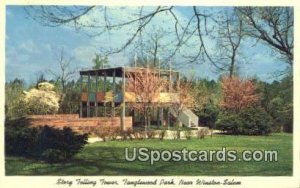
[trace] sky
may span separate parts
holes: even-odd
[[[109,47],[116,48],[124,43],[128,34],[132,32],[132,28],[127,28],[99,37],[90,37],[91,31],[85,30],[76,30],[70,27],[65,26],[57,27],[51,27],[43,26],[37,22],[29,18],[24,10],[24,6],[6,6],[6,25],[5,48],[5,74],[7,82],[19,78],[23,79],[27,84],[34,83],[38,76],[42,73],[49,79],[54,78],[50,71],[55,72],[59,71],[58,64],[55,56],[63,47],[67,57],[72,58],[72,68],[76,68],[76,70],[86,69],[92,67],[92,60],[95,56],[95,54],[100,52],[100,49]],[[268,82],[272,82],[277,77],[271,76],[277,71],[281,71],[286,68],[286,64],[272,54],[270,49],[263,45],[259,44],[254,47],[246,46],[247,42],[251,43],[252,41],[246,41],[241,47],[241,55],[244,59],[239,63],[240,69],[240,73],[246,77],[255,77]],[[203,78],[214,79],[218,79],[219,75],[211,64],[207,62],[197,64],[190,64],[180,67],[179,71],[186,75],[192,75]],[[110,66],[128,66],[130,59],[133,59],[134,51],[125,50],[127,51],[109,56],[109,62]],[[110,14],[115,21],[126,21],[135,7],[120,7],[111,9]],[[146,32],[151,34],[151,29],[163,27],[166,32],[174,26],[172,22],[166,15],[164,18],[158,17],[154,19]],[[191,7],[176,7],[175,10],[179,20],[185,21],[192,13]],[[88,19],[96,19],[102,16],[95,12],[87,16],[84,21],[88,21]],[[163,38],[162,43],[172,42],[171,35]],[[162,56],[167,55],[169,48],[162,53]],[[207,41],[208,47],[215,42],[213,41]],[[195,50],[187,48],[182,50],[182,52]],[[181,62],[180,57],[173,61]],[[146,7],[145,10],[151,10],[151,7]],[[76,79],[79,73],[73,77]]]

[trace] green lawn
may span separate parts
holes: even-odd
[[[196,139],[186,140],[167,140],[161,141],[157,139],[151,140],[118,141],[100,142],[89,144],[72,160],[63,164],[48,164],[43,162],[30,160],[19,157],[6,156],[6,162],[5,167],[6,171],[6,175],[187,175],[191,176],[195,175],[216,176],[292,176],[293,167],[292,169],[293,162],[292,153],[293,151],[291,134],[274,134],[271,136],[239,136],[217,135],[211,138],[207,137],[201,140]],[[149,162],[125,162],[125,147],[147,147],[153,149],[160,149],[177,150],[185,148],[192,150],[219,150],[223,147],[236,150],[239,154],[244,150],[278,150],[278,162],[247,162],[243,161],[231,162],[166,162],[160,161],[151,166]]]

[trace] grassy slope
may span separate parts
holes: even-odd
[[[215,136],[211,138],[208,137],[202,140],[193,139],[191,140],[167,140],[161,141],[157,140],[131,141],[122,141],[100,142],[87,145],[74,159],[64,164],[54,164],[52,165],[37,161],[34,161],[18,157],[6,157],[6,164],[5,166],[7,175],[190,175],[223,176],[288,176],[292,175],[292,153],[293,149],[292,144],[292,134],[275,134],[271,136]],[[184,147],[191,150],[219,150],[223,147],[236,150],[240,153],[244,150],[278,150],[278,162],[185,162],[157,162],[152,166],[147,162],[126,162],[124,158],[124,147],[146,147],[156,149],[178,150]]]

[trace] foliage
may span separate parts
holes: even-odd
[[[127,130],[122,130],[120,131],[120,135],[122,140],[127,140],[129,138],[131,140],[133,140],[133,136],[132,136],[133,134],[133,130],[131,129],[125,129]]]
[[[147,138],[150,139],[154,139],[156,135],[156,132],[153,130],[150,129],[146,131]]]
[[[176,120],[176,127],[180,127],[181,126],[178,118],[179,116],[185,108],[188,108],[192,110],[197,108],[199,103],[196,102],[196,96],[193,87],[193,82],[189,80],[182,80],[184,81],[179,81],[180,87],[177,87],[175,92],[179,95],[174,95],[173,99],[172,97],[171,100],[172,114],[175,116]]]
[[[5,129],[5,150],[6,154],[18,156],[22,156],[36,159],[40,159],[51,163],[56,162],[65,161],[72,158],[75,154],[79,152],[87,142],[87,134],[80,135],[75,133],[69,128],[63,128],[62,130],[46,126],[35,128],[31,128],[27,127],[26,119],[19,119],[12,121],[7,121]]]
[[[79,113],[79,101],[81,100],[80,96],[80,92],[75,88],[68,88],[67,90],[66,88],[65,95],[64,93],[60,102],[59,111],[59,113],[65,113],[70,114],[75,113]]]
[[[147,130],[150,126],[151,113],[151,109],[156,105],[159,105],[159,101],[157,101],[159,97],[160,92],[163,91],[164,88],[167,84],[165,80],[161,78],[157,75],[155,70],[147,68],[148,69],[138,71],[138,70],[133,73],[127,73],[126,88],[128,92],[133,92],[136,96],[136,102],[130,103],[129,102],[128,107],[144,114],[145,124],[145,130]]]
[[[166,134],[166,129],[161,129],[163,130],[160,130],[158,135],[160,140],[163,140]]]
[[[28,91],[28,92],[24,91],[24,96],[23,100],[26,106],[27,115],[28,114],[53,114],[58,112],[59,106],[59,98],[55,91],[53,91],[54,87],[53,85],[47,82],[43,82],[38,84],[38,88],[33,88]]]
[[[230,112],[226,111],[220,114],[216,123],[217,128],[224,131],[229,134],[233,134],[254,135],[268,135],[271,131],[272,122],[272,118],[269,115],[263,108],[259,107],[249,107],[251,108],[246,108],[237,113],[235,112]]]
[[[206,128],[202,128],[198,130],[197,133],[197,138],[200,139],[204,139],[205,135],[209,134],[209,130]]]
[[[274,126],[272,127],[273,131],[277,132],[282,131],[293,132],[293,77],[294,76],[290,75],[283,78],[280,82],[276,81],[272,83],[258,82],[259,87],[259,91],[262,95],[262,105],[265,110],[272,116],[274,122]]]
[[[23,100],[21,100],[23,93],[24,85],[24,81],[17,78],[10,82],[5,84],[5,117],[9,119],[20,117],[26,115],[26,106]]]
[[[200,125],[208,126],[209,128],[213,129],[217,120],[218,114],[219,114],[219,110],[218,106],[212,103],[212,101],[208,102],[210,103],[205,104],[201,111],[197,113],[198,117],[199,117],[199,121]]]
[[[37,135],[39,134],[39,130],[36,128],[27,128],[28,122],[29,121],[25,118],[18,118],[20,119],[6,120],[5,123],[5,153],[10,155],[21,156],[25,156],[32,157],[35,155],[32,151],[37,142]]]
[[[243,80],[238,77],[234,76],[232,77],[227,77],[223,78],[221,82],[221,86],[223,94],[223,98],[221,102],[220,101],[220,106],[226,109],[227,110],[232,110],[238,112],[244,108],[250,107],[258,103],[259,99],[259,95],[256,93],[256,89],[254,84],[252,81],[248,80]]]
[[[106,56],[102,56],[98,54],[96,54],[94,59],[92,60],[93,64],[93,67],[91,68],[95,69],[99,69],[108,68],[109,66],[108,61],[108,57]]]
[[[192,135],[192,129],[189,129],[184,131],[186,139],[189,140],[191,139]]]

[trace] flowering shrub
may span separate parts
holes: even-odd
[[[23,100],[25,103],[27,110],[27,114],[54,114],[58,112],[59,106],[59,97],[55,91],[54,90],[54,85],[51,84],[47,82],[41,82],[43,83],[39,83],[37,89],[35,88],[29,90],[28,92],[24,91],[24,96]]]

